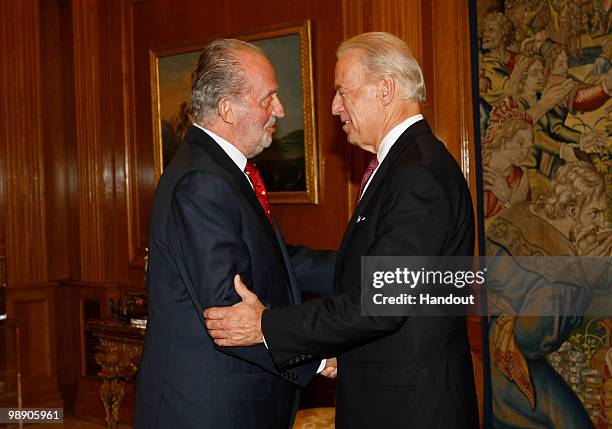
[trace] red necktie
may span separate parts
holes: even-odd
[[[244,172],[249,178],[252,184],[257,198],[270,222],[273,223],[273,219],[270,207],[269,198],[262,178],[259,170],[253,161],[249,159],[246,164]]]
[[[377,157],[378,156],[374,156],[370,162],[362,178],[360,188],[358,199],[358,201],[360,200],[364,189],[369,180],[378,166],[379,164]]]

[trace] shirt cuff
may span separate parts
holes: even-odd
[[[326,359],[322,359],[320,364],[318,368],[316,373],[318,374],[322,372],[325,367],[326,363]]]

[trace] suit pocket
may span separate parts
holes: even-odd
[[[215,401],[241,401],[264,400],[270,398],[271,388],[271,381],[268,375],[260,374],[254,374],[252,375],[237,375],[215,376],[213,380],[212,399]]]
[[[388,363],[378,362],[363,362],[354,364],[359,376],[358,378],[363,385],[370,386],[419,386],[425,384],[426,374],[425,369],[418,365],[413,363],[403,362],[392,362]]]

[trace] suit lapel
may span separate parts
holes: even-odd
[[[213,139],[206,133],[197,127],[191,126],[188,130],[185,140],[189,141],[197,145],[201,148],[217,163],[221,170],[225,175],[238,189],[243,198],[250,204],[257,216],[260,223],[265,230],[276,251],[280,261],[284,261],[278,240],[272,226],[267,217],[248,180],[244,174],[233,161]],[[287,266],[284,270],[287,271]]]
[[[354,230],[356,223],[383,182],[387,174],[390,167],[410,145],[410,144],[417,136],[432,132],[426,120],[421,120],[406,129],[394,144],[376,172],[364,194],[360,200],[350,220],[343,238],[338,255],[336,267],[336,280],[338,280],[338,276],[341,271],[347,246]]]

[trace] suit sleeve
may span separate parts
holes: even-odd
[[[176,186],[172,203],[169,228],[171,252],[175,260],[181,276],[205,331],[203,310],[208,307],[233,305],[241,300],[234,290],[233,278],[236,273],[240,274],[246,284],[252,284],[252,269],[249,251],[242,237],[242,218],[235,191],[226,180],[213,174],[197,171],[186,176]],[[252,363],[270,372],[280,376],[298,385],[306,385],[315,374],[316,364],[305,365],[290,371],[279,372],[266,348],[262,345],[251,347],[216,348],[221,352]]]
[[[334,290],[334,272],[337,252],[325,250],[315,250],[302,246],[287,246],[288,251],[290,258],[292,267],[296,277],[300,291],[310,293],[323,295],[332,294]]]
[[[360,283],[356,282],[341,294],[306,302],[297,307],[269,309],[263,312],[262,327],[270,351],[276,363],[281,367],[296,365],[305,360],[328,356],[335,356],[350,349],[400,330],[407,316],[362,316]],[[451,223],[449,201],[443,188],[429,169],[418,165],[412,165],[386,177],[384,187],[379,188],[378,192],[383,192],[382,204],[374,239],[365,256],[397,256],[440,255]],[[359,265],[350,269],[359,270]]]

